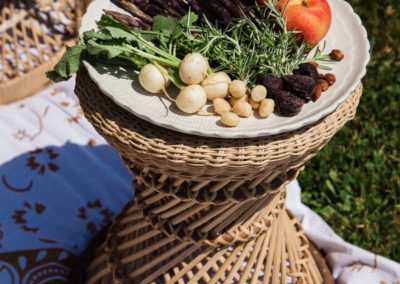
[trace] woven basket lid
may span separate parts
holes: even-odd
[[[38,0],[34,1],[28,0],[1,0],[0,5],[1,12],[0,20],[0,103],[8,103],[32,94],[42,88],[48,81],[44,73],[52,68],[61,57],[64,51],[66,44],[71,44],[76,40],[78,19],[81,14],[80,10],[81,4],[78,5],[79,0]]]

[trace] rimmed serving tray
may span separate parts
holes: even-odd
[[[335,48],[342,50],[346,56],[343,61],[329,65],[337,78],[337,83],[330,88],[316,103],[311,102],[305,105],[300,114],[292,118],[281,117],[274,114],[265,120],[254,116],[241,120],[240,125],[235,128],[222,127],[217,116],[186,115],[179,111],[174,104],[161,95],[152,95],[143,90],[140,86],[134,69],[126,69],[101,65],[94,66],[85,61],[84,64],[92,80],[94,80],[104,94],[110,97],[115,103],[139,117],[156,125],[184,133],[208,137],[225,138],[250,138],[274,135],[294,130],[316,122],[334,111],[340,104],[344,102],[355,89],[366,73],[366,67],[370,57],[369,51],[370,47],[366,31],[362,24],[360,19],[349,4],[342,0],[329,0],[332,12],[332,26],[325,39],[327,52]],[[125,12],[108,0],[96,0],[92,2],[82,20],[81,33],[96,28],[96,21],[100,19],[103,9]]]

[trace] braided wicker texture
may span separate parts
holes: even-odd
[[[57,1],[47,0],[26,1],[22,0],[1,0],[0,6],[0,104],[8,103],[19,99],[34,93],[38,91],[50,81],[45,77],[45,73],[55,65],[61,57],[65,49],[65,44],[71,44],[76,40],[78,15],[81,13],[79,9],[78,0],[61,0]]]
[[[220,204],[226,202],[239,202],[264,196],[269,190],[278,188],[294,175],[309,160],[322,148],[345,123],[353,118],[362,92],[362,85],[358,87],[346,102],[339,107],[335,112],[316,124],[305,127],[296,131],[270,137],[247,139],[212,139],[182,134],[155,126],[132,115],[115,104],[101,92],[85,71],[81,71],[77,79],[76,93],[80,99],[81,104],[86,116],[100,134],[113,146],[117,149],[137,175],[142,177],[144,182],[151,183],[158,179],[165,180],[158,188],[159,191],[175,195],[184,200],[194,199],[198,202]]]
[[[97,249],[93,260],[88,267],[86,284],[100,283],[196,283],[323,283],[322,275],[309,249],[309,243],[298,223],[284,209],[269,230],[250,241],[233,246],[226,246],[218,247],[182,242],[155,229],[147,222],[142,214],[137,209],[136,204],[130,204],[110,230],[106,242]],[[328,269],[322,264],[321,269]]]
[[[272,223],[284,208],[285,204],[285,192],[281,189],[276,192],[272,192],[264,197],[252,202],[228,203],[221,205],[214,205],[198,203],[194,200],[188,201],[182,201],[172,195],[168,195],[158,192],[151,187],[148,187],[139,180],[137,183],[135,195],[138,210],[146,220],[159,230],[166,234],[182,240],[186,242],[204,243],[211,246],[232,245],[241,242],[246,242],[260,235],[269,229]]]

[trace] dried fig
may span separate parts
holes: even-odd
[[[294,70],[293,74],[296,75],[302,75],[310,77],[314,79],[315,80],[317,80],[318,76],[318,72],[316,67],[311,63],[302,63],[304,64],[300,64],[298,69]]]
[[[275,104],[275,112],[279,115],[286,117],[290,117],[295,116],[300,112],[302,108],[306,101],[289,92],[285,91],[278,91],[274,93],[274,94],[271,98],[274,100]]]
[[[267,88],[268,96],[275,94],[278,91],[282,91],[284,88],[284,83],[282,78],[278,78],[272,75],[268,74],[267,75],[261,76],[259,76],[257,80],[259,84],[260,84],[266,87]]]
[[[284,80],[285,84],[284,83],[285,90],[290,92],[303,99],[307,101],[307,102],[310,101],[314,93],[315,93],[316,81],[312,78],[308,76],[300,75],[287,75],[289,76],[284,76]]]

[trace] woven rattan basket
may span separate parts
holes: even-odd
[[[65,45],[70,45],[76,40],[78,23],[85,7],[85,1],[75,0],[61,0],[57,1],[51,0],[1,0],[0,5],[1,12],[0,17],[0,104],[9,103],[35,93],[49,82],[45,75],[60,59],[65,49]]]
[[[134,186],[135,198],[117,219],[108,231],[106,241],[98,247],[86,270],[85,283],[334,283],[325,266],[321,264],[321,258],[311,246],[299,224],[285,209],[286,184],[295,178],[306,162],[312,158],[333,136],[344,124],[353,118],[362,92],[361,84],[337,110],[317,123],[289,133],[263,138],[229,140],[205,138],[187,135],[160,128],[135,117],[117,106],[101,92],[85,71],[81,71],[77,78],[76,92],[86,116],[101,135],[120,152],[128,167],[136,177]]]

